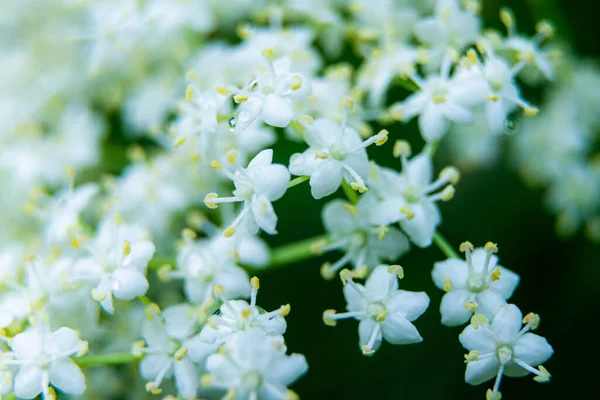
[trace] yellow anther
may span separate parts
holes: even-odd
[[[260,288],[260,281],[258,277],[255,276],[250,279],[250,283],[253,288],[257,290]]]
[[[66,167],[66,174],[69,178],[73,178],[75,175],[75,167],[72,165],[70,165]]]
[[[509,29],[511,29],[514,25],[514,17],[511,10],[510,10],[506,8],[502,8],[500,11],[500,19],[503,24]]]
[[[199,79],[199,77],[197,73],[193,70],[188,70],[186,73],[186,78],[190,80],[195,80]]]
[[[386,318],[388,314],[388,311],[384,309],[383,309],[379,311],[375,318],[376,321],[381,322],[385,321]]]
[[[540,322],[540,318],[538,314],[532,313],[528,313],[523,319],[523,323],[529,325],[532,330],[534,330],[538,328]]]
[[[228,96],[230,94],[230,90],[228,88],[224,87],[217,87],[216,89],[217,93],[218,93],[224,96]]]
[[[402,156],[409,157],[411,154],[411,147],[410,145],[407,141],[403,140],[397,140],[394,144],[393,151],[393,155],[396,159]]]
[[[497,391],[498,392],[493,392],[492,389],[488,389],[486,393],[486,400],[501,400],[502,397],[501,392]]]
[[[369,356],[375,353],[375,350],[370,349],[368,346],[369,345],[362,345],[361,348],[363,355]]]
[[[490,274],[492,281],[498,281],[501,277],[501,272],[499,268],[497,266]]]
[[[73,238],[71,241],[71,246],[76,249],[80,248],[82,243],[81,242],[78,238]]]
[[[328,241],[326,240],[320,240],[314,242],[310,245],[310,249],[311,253],[315,255],[319,255],[323,253],[323,248],[327,245]]]
[[[487,94],[485,98],[487,102],[488,101],[498,102],[500,98],[498,95],[494,94],[489,94],[488,96]]]
[[[350,185],[352,189],[362,194],[363,193],[367,191],[368,191],[368,189],[364,184],[356,182],[352,182]]]
[[[484,325],[489,323],[489,321],[483,314],[479,313],[472,315],[470,322],[474,329],[478,329],[480,325]]]
[[[475,350],[471,350],[469,353],[464,355],[465,361],[465,363],[476,361],[478,360],[480,354],[479,352]]]
[[[268,59],[271,60],[275,58],[275,54],[273,50],[269,48],[262,50],[262,56],[263,56]]]
[[[131,246],[129,241],[125,240],[123,242],[123,254],[125,255],[129,255],[131,252]]]
[[[236,33],[240,39],[246,39],[252,34],[252,30],[250,26],[247,24],[240,24],[240,25],[236,27]]]
[[[106,296],[106,292],[102,290],[99,290],[95,288],[91,290],[91,295],[94,300],[98,301],[102,301],[104,300]]]
[[[288,315],[291,311],[291,305],[289,304],[285,304],[287,305],[282,306],[279,313],[281,317],[284,317]]]
[[[246,319],[250,316],[251,312],[251,308],[249,306],[241,311],[241,314],[242,318]]]
[[[446,97],[442,95],[438,95],[438,96],[433,97],[433,99],[432,99],[435,104],[439,104],[447,102],[447,98]]]
[[[171,280],[170,273],[171,269],[172,271],[172,266],[168,264],[165,264],[160,267],[157,272],[157,275],[160,280],[164,282],[167,282]]]
[[[389,110],[391,118],[397,121],[403,121],[405,117],[403,112],[403,108],[402,104],[398,104],[391,106]]]
[[[318,151],[314,151],[314,158],[317,159],[326,159],[328,158],[328,154],[324,152]]]
[[[439,177],[448,181],[453,185],[457,184],[460,179],[460,173],[458,169],[452,166],[447,166],[440,172]]]
[[[551,375],[546,368],[539,364],[538,369],[541,373],[541,375],[538,375],[533,378],[536,382],[545,383],[543,382],[548,382],[550,379]]]
[[[178,138],[173,142],[173,146],[176,147],[178,147],[182,145],[182,144],[186,142],[187,138],[186,136],[182,136]]]
[[[181,361],[187,354],[188,353],[188,349],[184,346],[182,346],[174,353],[174,357],[177,361]]]
[[[357,207],[352,204],[348,203],[344,203],[346,204],[342,205],[342,209],[348,212],[353,215],[357,215],[358,214],[358,210]]]
[[[546,20],[541,20],[543,21],[539,21],[536,25],[536,31],[547,38],[553,37],[555,33],[555,28],[550,22]]]
[[[472,243],[468,241],[466,241],[462,243],[461,244],[459,247],[459,251],[462,252],[466,252],[467,250],[472,251],[473,251],[474,247]]]
[[[523,109],[526,116],[531,117],[535,116],[539,113],[539,109],[536,107],[527,107]]]
[[[464,5],[465,9],[474,15],[479,15],[481,11],[481,3],[477,0],[467,0]]]
[[[497,253],[498,251],[498,249],[497,244],[491,242],[487,242],[484,246],[485,251],[488,252],[493,253]]]
[[[123,223],[123,220],[120,214],[116,214],[114,217],[114,220],[117,225],[119,225]]]
[[[335,318],[334,317],[336,314],[336,310],[330,309],[323,311],[323,321],[326,325],[331,326],[336,326],[337,322]]]
[[[327,262],[323,263],[320,269],[321,276],[326,280],[331,280],[335,278],[335,274],[336,273],[331,270],[331,264],[330,262]]]
[[[196,239],[197,238],[197,234],[195,231],[188,227],[187,227],[183,229],[182,230],[181,234],[184,239],[192,241]]]
[[[354,1],[350,3],[348,9],[353,13],[358,13],[362,12],[364,8],[362,4],[357,2],[354,2]]]
[[[152,394],[160,394],[162,391],[162,389],[156,386],[155,382],[151,381],[152,382],[147,382],[145,386],[147,392],[151,393]]]
[[[219,298],[225,292],[225,288],[222,285],[218,284],[214,286],[213,291],[213,297],[215,298]]]
[[[353,275],[354,277],[359,279],[363,279],[367,276],[368,272],[368,267],[365,265],[362,266],[357,268],[356,267],[353,271]]]
[[[152,303],[146,307],[144,311],[145,315],[148,320],[153,320],[153,318],[159,315],[161,311],[159,306],[156,303]]]
[[[381,55],[382,53],[380,49],[374,49],[371,54],[373,58],[377,58],[381,57]]]
[[[392,265],[388,267],[388,273],[393,274],[395,274],[399,279],[403,279],[404,277],[404,271],[402,266],[398,265]]]
[[[211,387],[214,382],[214,376],[210,374],[203,374],[200,380],[200,385],[203,387]]]
[[[466,53],[466,57],[470,64],[473,65],[478,63],[479,61],[479,60],[476,53],[474,49],[469,49]]]
[[[378,138],[375,142],[376,146],[380,146],[386,143],[388,139],[388,135],[389,133],[387,130],[383,129],[377,134]]]
[[[444,281],[444,285],[443,290],[446,292],[448,292],[452,290],[452,281],[450,277],[446,277],[442,280]]]
[[[144,340],[139,340],[132,343],[131,352],[134,356],[139,357],[143,356],[143,354],[144,354],[142,350],[146,347],[145,342]]]
[[[378,240],[383,240],[389,231],[389,229],[388,227],[384,225],[380,225],[378,229]]]
[[[351,271],[347,269],[343,269],[339,274],[341,280],[344,286],[345,285],[348,283],[348,281],[352,281],[353,275]]]
[[[345,96],[342,101],[342,105],[344,108],[348,108],[348,110],[352,111],[354,108],[355,103],[354,99],[348,96]]]
[[[233,98],[236,103],[242,103],[247,101],[248,99],[248,95],[246,94],[236,94]]]
[[[194,96],[194,90],[192,86],[191,85],[187,85],[189,86],[186,88],[185,97],[186,95],[186,100],[190,101],[193,100]]]
[[[235,165],[238,159],[239,155],[239,154],[236,149],[231,149],[227,151],[226,156],[227,162],[231,165]]]
[[[301,88],[302,84],[303,81],[301,76],[299,75],[294,75],[291,77],[292,83],[292,84],[290,87],[291,90],[297,90]]]
[[[47,395],[45,398],[45,400],[55,400],[57,399],[57,395],[55,390],[53,387],[49,386],[47,390]]]
[[[232,388],[228,389],[224,397],[224,400],[234,400],[236,397],[236,390]]]
[[[223,167],[222,166],[220,162],[216,160],[212,160],[210,165],[214,168],[214,169],[219,170]]]
[[[291,389],[287,389],[286,394],[286,400],[300,400],[300,397],[292,390]]]
[[[216,209],[218,206],[219,205],[215,203],[214,200],[218,199],[218,194],[213,192],[214,193],[208,193],[205,197],[204,202],[207,207],[211,209]]]
[[[470,300],[464,303],[465,310],[468,310],[473,312],[477,310],[478,306],[478,304],[474,301]]]
[[[301,131],[303,131],[309,126],[313,124],[314,120],[311,116],[307,114],[304,114],[299,116],[296,120],[297,126]]]
[[[406,215],[407,220],[412,220],[415,216],[415,214],[411,207],[407,206],[409,205],[404,205],[400,210],[401,213],[405,215]]]

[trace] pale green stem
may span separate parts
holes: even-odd
[[[319,245],[327,244],[329,240],[329,236],[326,234],[322,234],[317,236],[288,244],[276,248],[271,251],[271,259],[269,267],[265,271],[274,269],[308,259],[319,254],[318,249]]]
[[[459,255],[439,231],[436,231],[433,236],[433,240],[437,247],[449,258],[461,258]]]
[[[122,364],[126,364],[138,361],[141,358],[130,353],[122,352],[124,353],[111,353],[99,355],[91,355],[73,359],[81,368],[85,368],[89,367],[111,365]]]
[[[347,183],[345,179],[342,182],[342,188],[345,194],[349,200],[352,204],[356,204],[358,201],[358,194],[353,190],[348,182]]]
[[[291,180],[290,181],[287,186],[288,189],[300,184],[310,179],[310,176],[301,176]]]

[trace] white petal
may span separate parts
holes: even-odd
[[[334,199],[326,204],[323,208],[322,215],[322,220],[326,230],[331,233],[336,237],[343,237],[352,233],[359,227],[355,217],[343,208],[348,203],[340,199]]]
[[[277,217],[271,203],[267,197],[259,195],[254,195],[252,201],[252,212],[255,220],[259,227],[267,233],[272,234],[276,234]]]
[[[164,348],[169,340],[163,325],[159,318],[153,318],[152,320],[144,319],[142,326],[142,334],[149,347],[156,348]]]
[[[489,380],[494,378],[497,374],[499,367],[499,362],[496,357],[491,357],[484,359],[475,361],[467,363],[467,366],[465,376],[465,381],[472,385],[478,385]]]
[[[42,371],[36,366],[22,366],[16,376],[14,390],[16,396],[21,398],[32,399],[42,392]]]
[[[194,398],[198,389],[200,375],[198,370],[191,360],[185,357],[180,361],[176,361],[174,365],[174,370],[175,382],[177,390],[182,396],[184,398]]]
[[[131,244],[131,253],[127,255],[123,262],[123,265],[129,267],[134,268],[140,271],[145,271],[147,266],[149,262],[152,258],[155,251],[155,247],[153,243],[149,241],[140,241]]]
[[[62,359],[52,363],[49,372],[49,378],[51,383],[63,392],[76,395],[82,394],[86,390],[85,377],[79,366],[75,362],[70,359]]]
[[[116,298],[124,300],[131,300],[139,296],[143,296],[147,291],[149,287],[149,284],[145,276],[141,273],[139,271],[127,268],[118,268],[112,275],[113,282],[112,283],[112,292]]]
[[[218,344],[210,344],[205,341],[201,334],[199,334],[185,341],[183,344],[188,350],[187,355],[191,360],[197,363],[202,363],[212,354],[216,353],[220,345]]]
[[[207,298],[209,287],[210,282],[208,283],[201,279],[187,279],[184,284],[184,290],[187,297],[193,304],[201,305]]]
[[[140,363],[140,374],[144,380],[151,381],[156,379],[161,371],[167,364],[171,362],[170,358],[164,354],[149,354],[144,357]],[[170,372],[165,375],[170,377]]]
[[[500,279],[491,283],[490,287],[498,291],[503,296],[505,300],[510,298],[515,290],[519,283],[520,279],[519,275],[503,267],[499,267],[500,273]]]
[[[365,287],[369,295],[373,301],[378,301],[383,299],[390,293],[392,293],[398,289],[398,280],[395,274],[390,274],[388,271],[388,266],[379,266],[374,269],[366,282]]]
[[[454,290],[447,293],[443,296],[440,306],[440,311],[442,318],[442,324],[449,326],[456,326],[464,324],[469,320],[473,313],[473,312],[465,308],[465,303],[472,297],[471,293],[466,290]]]
[[[415,326],[405,318],[399,315],[393,314],[389,314],[385,320],[381,325],[384,339],[392,344],[407,344],[418,343],[423,340]]]
[[[304,138],[307,144],[314,150],[322,150],[330,147],[336,141],[339,136],[340,126],[331,120],[320,118],[315,120],[313,124],[307,128],[304,134]]]
[[[188,337],[192,334],[196,326],[196,318],[192,306],[185,304],[178,304],[165,309],[162,314],[164,321],[165,330],[168,336],[175,339],[180,340],[186,339]]]
[[[445,283],[444,279],[449,277],[454,288],[460,289],[465,288],[468,277],[468,268],[466,262],[458,259],[451,258],[444,261],[436,262],[432,271],[432,277],[435,284],[438,288],[443,290]]]
[[[81,350],[82,342],[78,333],[74,330],[66,327],[62,327],[54,332],[48,334],[45,345],[46,351],[55,355],[61,354],[64,356],[68,354],[69,355],[76,353]]]
[[[475,350],[483,354],[491,353],[496,351],[496,344],[494,336],[486,329],[479,328],[475,329],[472,325],[468,325],[459,336],[459,340],[464,348],[470,351]]]
[[[368,344],[375,329],[377,324],[372,318],[367,318],[360,321],[359,326],[359,346],[361,347]],[[376,350],[380,347],[382,340],[382,332],[380,328],[376,336],[374,343],[371,350]]]
[[[442,114],[448,119],[457,123],[464,124],[468,124],[472,122],[473,116],[471,110],[470,110],[450,101],[444,103],[439,107]]]
[[[256,168],[261,167],[268,166],[272,164],[273,153],[273,149],[265,149],[256,155],[249,163],[247,167],[248,170],[252,170]]]
[[[497,100],[499,101],[488,101],[486,104],[486,115],[491,133],[496,135],[504,132],[505,128],[506,112],[505,112],[502,99]]]
[[[232,267],[225,268],[215,274],[213,283],[222,285],[224,288],[229,298],[248,298],[250,294],[251,288],[249,282],[249,277],[245,270],[236,266],[230,266]]]
[[[26,331],[15,336],[11,342],[11,348],[14,354],[14,357],[19,360],[30,360],[39,356],[42,352],[43,347],[42,338],[39,332],[35,331]]]
[[[314,150],[310,148],[302,153],[297,153],[293,155],[290,159],[289,167],[289,171],[294,175],[312,175],[315,171],[318,165],[322,160],[318,158],[314,157]]]
[[[256,194],[266,196],[271,202],[279,199],[283,196],[287,189],[287,186],[290,180],[290,173],[285,166],[278,164],[275,164],[257,169],[254,176],[254,190]]]
[[[382,260],[388,261],[392,262],[396,260],[410,248],[410,244],[407,237],[399,230],[393,227],[390,227],[388,232],[382,240],[379,240],[378,236],[372,235],[369,240],[368,246],[369,254],[376,257],[376,261],[368,265],[376,265]]]
[[[272,362],[265,376],[268,380],[274,382],[287,386],[291,384],[308,371],[308,365],[304,356],[299,354],[290,354],[292,355],[277,358]]]
[[[444,117],[435,104],[432,102],[425,107],[425,109],[419,118],[418,123],[421,134],[426,141],[434,141],[440,139],[447,131],[449,127],[449,121]]]
[[[399,312],[409,321],[413,321],[425,312],[430,302],[429,296],[424,292],[415,292],[400,290],[394,294],[386,308],[391,313]]]
[[[428,201],[420,204],[414,204],[410,207],[415,216],[410,220],[406,219],[400,220],[400,226],[409,237],[413,243],[420,247],[427,247],[431,245],[436,227],[440,222],[440,215],[436,205],[432,202]]]
[[[519,339],[513,347],[515,357],[534,367],[544,363],[553,355],[553,349],[547,341],[546,339],[538,335],[531,333],[527,333]]]
[[[345,285],[343,288],[343,292],[347,303],[347,311],[366,311],[367,307],[368,307],[368,303],[365,299],[353,286],[349,285]]]
[[[433,172],[433,166],[431,158],[428,154],[422,153],[412,158],[409,162],[407,170],[402,173],[406,174],[411,184],[424,188],[430,184],[432,180]]]
[[[492,320],[501,307],[506,304],[505,300],[500,293],[491,288],[486,290],[485,290],[476,295],[475,302],[478,303],[477,313],[480,313],[490,320]]]
[[[447,40],[446,35],[446,29],[443,23],[438,19],[433,17],[429,17],[421,20],[415,27],[415,35],[418,40],[426,44],[433,45],[440,43],[443,43]]]
[[[512,304],[508,304],[501,307],[495,316],[491,324],[491,328],[496,334],[501,343],[508,344],[513,344],[519,336],[519,332],[522,326],[522,314],[518,307]]]
[[[342,182],[342,168],[339,162],[327,159],[322,161],[318,166],[316,170],[310,179],[311,193],[315,199],[319,199],[334,193],[340,186]]]
[[[269,94],[266,98],[260,111],[260,114],[265,123],[272,126],[282,128],[288,126],[294,115],[293,105],[291,99],[278,96],[274,94]]]
[[[371,211],[371,223],[378,225],[388,225],[397,222],[406,217],[400,210],[408,203],[400,196],[386,199],[378,203]]]

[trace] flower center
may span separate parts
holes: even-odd
[[[348,154],[348,148],[342,143],[336,143],[331,146],[331,147],[329,151],[332,157],[339,161],[344,161],[346,158]]]
[[[410,186],[405,189],[404,193],[404,197],[407,202],[412,204],[417,203],[420,201],[420,196],[419,192],[416,187],[412,186]]]
[[[513,350],[510,346],[506,345],[503,345],[497,348],[497,357],[501,364],[505,364],[511,360],[513,355]]]
[[[250,389],[255,389],[261,386],[262,382],[262,377],[260,373],[252,371],[254,372],[249,372],[244,375],[242,379],[242,385],[247,388]]]
[[[388,313],[385,307],[381,302],[376,302],[378,303],[370,303],[367,309],[367,312],[371,317],[377,321],[381,322],[384,321]]]
[[[485,281],[484,277],[480,274],[478,273],[474,273],[469,277],[468,281],[468,285],[469,291],[477,293],[483,291],[485,288]]]

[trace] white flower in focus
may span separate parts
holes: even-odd
[[[147,380],[146,389],[152,393],[161,393],[160,387],[164,379],[174,376],[177,391],[185,399],[194,399],[198,389],[200,371],[198,363],[202,363],[208,356],[216,351],[219,346],[205,343],[197,333],[200,320],[204,315],[204,311],[199,308],[186,304],[180,304],[167,308],[160,314],[157,306],[153,305],[147,310],[147,317],[142,326],[143,337],[147,345],[146,347],[135,346],[133,350],[146,355],[140,364],[140,372],[143,379]]]
[[[331,238],[332,243],[318,250],[323,251],[339,250],[345,252],[344,256],[333,264],[325,263],[322,268],[321,273],[327,279],[331,279],[347,264],[352,263],[356,273],[366,273],[371,269],[385,261],[393,262],[409,249],[409,243],[405,235],[398,228],[373,224],[371,216],[377,205],[377,199],[368,193],[361,197],[355,206],[338,199],[331,201],[323,208],[322,215],[323,223]]]
[[[369,167],[367,154],[365,148],[372,144],[383,145],[387,140],[388,131],[384,130],[373,136],[363,142],[355,130],[346,126],[349,111],[352,107],[353,100],[346,98],[347,109],[341,126],[329,120],[323,119],[316,120],[304,133],[304,139],[310,147],[302,153],[295,153],[290,160],[290,172],[295,175],[306,175],[310,176],[311,193],[316,200],[334,193],[340,186],[345,179],[353,189],[362,193],[368,190],[365,184],[365,179],[368,175]]]
[[[379,168],[368,183],[381,201],[373,208],[371,214],[372,222],[379,225],[387,225],[392,223],[399,222],[402,229],[417,246],[428,247],[431,243],[436,228],[442,221],[436,201],[449,201],[453,196],[455,191],[454,186],[459,180],[459,172],[453,167],[446,167],[441,171],[437,180],[433,181],[432,176],[433,165],[430,157],[424,153],[416,156],[409,160],[410,146],[405,142],[397,142],[396,148],[402,161],[402,173],[386,168]]]
[[[411,322],[417,319],[427,308],[429,304],[429,298],[425,292],[411,292],[398,289],[398,279],[403,277],[402,267],[382,265],[375,268],[364,285],[355,283],[352,279],[352,273],[347,270],[343,270],[340,275],[344,284],[344,295],[346,299],[348,312],[342,313],[337,313],[333,310],[326,310],[323,315],[323,320],[327,325],[335,326],[337,319],[352,318],[359,320],[359,344],[364,355],[371,355],[379,348],[383,339],[392,344],[408,344],[417,343],[423,340],[416,328]]]
[[[489,241],[484,248],[473,249],[473,244],[466,242],[461,245],[461,250],[466,252],[466,261],[451,258],[444,261],[435,263],[432,273],[432,277],[436,286],[446,292],[441,301],[440,310],[442,317],[442,323],[448,326],[457,326],[467,322],[475,311],[491,319],[512,295],[519,282],[519,276],[506,268],[497,265],[498,259],[492,254],[497,252],[497,246]]]
[[[452,56],[445,56],[439,75],[432,74],[423,79],[411,72],[406,75],[419,87],[419,91],[411,95],[402,102],[392,105],[390,109],[391,114],[396,120],[407,121],[419,115],[418,124],[421,135],[427,141],[436,141],[445,135],[449,128],[451,122],[463,124],[469,124],[472,120],[472,108],[480,101],[478,95],[481,84],[478,79],[457,81],[449,75],[452,67]]]
[[[228,300],[221,295],[219,296],[223,303],[218,313],[209,317],[207,323],[203,328],[201,334],[202,338],[207,342],[220,344],[227,343],[232,336],[237,332],[258,328],[265,332],[265,334],[272,336],[284,335],[287,326],[284,317],[288,315],[290,311],[290,305],[284,305],[273,311],[267,312],[258,307],[256,303],[258,290],[260,285],[258,277],[254,277],[250,280],[252,288],[250,298],[250,303],[243,300]],[[215,287],[216,295],[223,291],[223,287]],[[229,293],[224,289],[225,294]]]
[[[84,375],[79,367],[70,357],[75,356],[80,356],[86,353],[88,348],[87,342],[80,340],[78,333],[70,328],[63,327],[55,331],[44,331],[36,329],[32,329],[16,335],[10,341],[11,352],[7,353],[13,360],[0,360],[0,364],[20,366],[15,378],[14,392],[19,398],[32,399],[41,393],[44,399],[51,399],[50,394],[55,391],[48,386],[51,384],[65,393],[76,395],[81,395],[86,388]]]
[[[472,322],[459,336],[460,343],[470,352],[464,357],[467,364],[465,379],[468,384],[477,385],[496,377],[496,381],[492,390],[488,390],[487,398],[497,400],[501,398],[499,387],[503,375],[511,377],[522,377],[531,373],[535,374],[534,380],[541,382],[547,382],[550,378],[550,374],[541,364],[547,361],[553,354],[553,350],[545,338],[528,332],[538,327],[540,317],[530,312],[524,319],[520,310],[515,305],[509,304],[501,307],[490,324],[484,316],[478,313],[474,316]]]
[[[252,329],[235,333],[227,343],[223,345],[222,350],[208,358],[206,365],[208,374],[202,377],[201,384],[206,387],[213,387],[228,390],[226,398],[237,400],[252,400],[256,399],[267,400],[280,400],[297,398],[297,394],[286,388],[307,372],[308,366],[304,356],[299,354],[286,355],[286,347],[281,336],[269,336],[259,329]]]
[[[225,237],[231,237],[239,225],[243,225],[249,233],[257,233],[259,228],[270,234],[276,234],[277,216],[274,211],[271,202],[280,199],[287,189],[287,185],[290,179],[290,175],[286,167],[280,164],[272,164],[273,152],[270,148],[262,151],[252,159],[246,168],[237,168],[233,173],[222,167],[220,163],[213,162],[214,166],[225,174],[228,178],[232,180],[235,186],[232,197],[219,198],[216,193],[209,193],[205,198],[205,204],[210,208],[217,208],[219,203],[243,202],[243,208],[234,221],[224,232]]]
[[[148,263],[154,254],[155,248],[154,244],[146,238],[145,232],[136,226],[123,224],[119,216],[115,217],[108,216],[100,224],[96,236],[87,246],[91,254],[89,257],[78,259],[74,266],[73,276],[74,280],[82,282],[95,286],[92,290],[92,297],[100,303],[103,309],[110,313],[114,313],[113,297],[124,300],[131,300],[146,293],[149,287],[146,277],[146,270]]]

